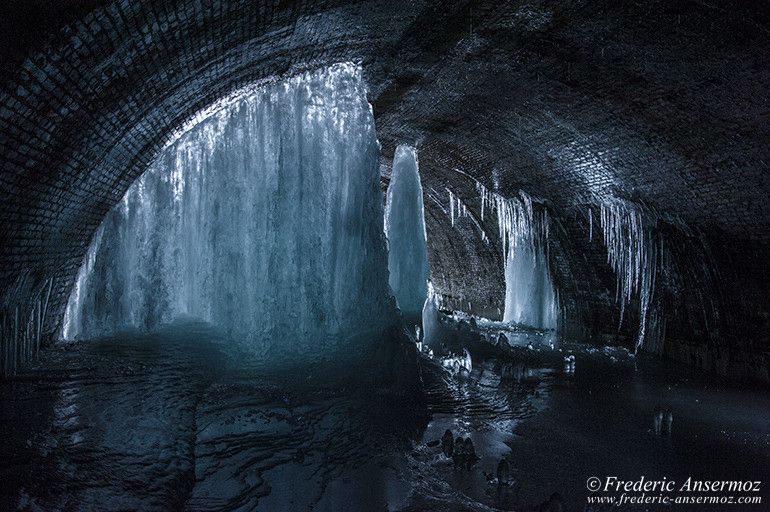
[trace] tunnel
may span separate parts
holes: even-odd
[[[8,0],[0,9],[0,409],[2,510],[723,510],[766,510],[770,453],[770,296],[768,195],[770,191],[770,8],[744,0],[558,1],[314,0]]]

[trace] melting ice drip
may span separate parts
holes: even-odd
[[[167,148],[105,219],[88,252],[67,308],[64,337],[101,335],[125,326],[151,328],[180,316],[192,316],[217,324],[259,350],[275,349],[306,353],[329,350],[334,344],[361,331],[378,329],[390,322],[394,311],[387,280],[387,252],[383,231],[383,211],[379,181],[379,146],[360,68],[348,62],[256,90],[200,123]]]
[[[450,206],[450,215],[451,225],[454,226],[455,224],[455,219],[468,216],[468,211],[466,206],[449,188],[447,190],[449,194]]]
[[[473,216],[469,214],[469,211],[465,203],[456,195],[455,195],[451,189],[447,188],[447,191],[449,195],[450,207],[449,213],[451,224],[454,228],[456,219],[464,218],[468,218],[478,230],[483,241],[488,244],[489,242],[487,235],[482,226]],[[482,221],[483,219],[483,210],[482,212]]]
[[[408,316],[419,316],[427,296],[428,288],[427,282],[430,276],[428,258],[426,229],[424,217],[423,192],[419,177],[417,154],[414,148],[402,145],[396,149],[390,183],[387,192],[385,223],[385,230],[389,244],[388,267],[390,275],[389,281],[401,310]]]
[[[604,236],[604,242],[608,252],[608,260],[617,277],[616,300],[621,301],[621,323],[623,318],[625,307],[630,301],[634,293],[638,293],[640,323],[637,337],[636,350],[643,346],[647,320],[647,314],[652,300],[659,257],[659,247],[645,223],[641,208],[630,202],[617,199],[603,201],[601,208],[601,226]]]
[[[506,291],[504,321],[516,323],[544,329],[553,329],[557,328],[558,310],[558,298],[551,278],[547,256],[546,244],[548,239],[549,223],[547,212],[543,209],[535,210],[530,196],[521,191],[518,197],[506,198],[488,190],[477,181],[477,189],[481,197],[481,211],[482,221],[486,211],[496,211],[500,236],[506,257],[505,264]]]

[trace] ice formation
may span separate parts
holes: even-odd
[[[466,348],[464,349],[462,355],[451,354],[445,357],[441,358],[441,362],[442,366],[454,374],[460,374],[462,371],[469,375],[472,371],[472,359]]]
[[[20,365],[29,361],[38,354],[41,347],[44,330],[44,323],[46,318],[54,282],[53,277],[36,284],[30,273],[23,273],[18,280],[13,284],[0,305],[0,376],[9,376],[15,374]]]
[[[471,214],[467,206],[448,186],[446,189],[449,196],[449,210],[447,211],[442,204],[434,199],[439,207],[443,211],[450,216],[451,225],[454,227],[457,220],[463,218],[468,219],[478,231],[481,238],[487,245],[490,242],[486,232],[477,218]],[[481,220],[483,221],[484,212],[483,211],[484,205],[482,204]],[[468,175],[456,169],[455,171],[467,176]]]
[[[424,216],[423,193],[418,170],[417,154],[414,148],[402,145],[396,149],[390,183],[387,192],[385,220],[385,229],[388,240],[389,252],[388,257],[389,281],[399,306],[406,318],[419,317],[427,296],[427,282],[430,275],[427,246],[427,237]]]
[[[522,191],[518,197],[506,198],[490,191],[477,182],[477,188],[481,197],[481,211],[483,216],[486,211],[497,211],[498,226],[505,256],[505,277],[506,287],[504,321],[545,329],[553,329],[557,328],[558,312],[558,299],[551,277],[548,263],[546,242],[548,237],[549,221],[545,209],[534,209],[532,198]]]
[[[573,353],[568,355],[564,356],[564,372],[570,374],[574,374],[575,370],[575,357]]]
[[[166,149],[146,173],[132,185],[121,202],[107,215],[82,267],[67,309],[64,337],[96,336],[127,325],[148,329],[183,315],[208,320],[262,353],[272,350],[304,354],[325,354],[336,347],[351,350],[343,341],[363,331],[379,329],[393,320],[394,304],[388,290],[387,251],[383,230],[383,209],[379,178],[379,145],[360,67],[347,62],[252,91],[194,127]]]
[[[427,346],[438,346],[442,341],[442,328],[438,309],[436,303],[436,294],[430,281],[428,284],[428,293],[422,311],[423,343]]]
[[[468,211],[466,206],[453,192],[453,191],[447,188],[449,196],[450,206],[450,215],[451,225],[454,226],[455,224],[455,220],[464,217],[468,217]],[[482,215],[483,218],[483,212]]]
[[[626,306],[634,294],[638,294],[639,302],[639,315],[640,321],[636,345],[637,350],[643,345],[647,321],[647,315],[653,294],[658,264],[659,247],[655,242],[649,229],[645,224],[643,212],[640,207],[631,202],[614,199],[604,201],[601,206],[601,225],[608,254],[608,260],[617,277],[616,300],[621,301],[621,323]]]
[[[557,325],[557,303],[553,285],[548,268],[547,259],[542,247],[535,248],[524,245],[517,248],[513,253],[509,254],[505,269],[506,291],[506,303],[504,317],[504,321],[545,329],[555,329]]]

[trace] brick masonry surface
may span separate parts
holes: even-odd
[[[613,197],[635,201],[671,220],[653,228],[669,251],[671,263],[657,282],[654,310],[667,324],[664,355],[733,377],[768,380],[770,289],[770,219],[768,213],[770,145],[770,20],[767,7],[745,2],[626,1],[532,2],[395,0],[391,2],[204,0],[103,1],[61,0],[54,11],[27,8],[13,0],[7,8],[0,44],[0,304],[4,337],[11,336],[17,307],[27,319],[47,286],[53,289],[42,327],[44,341],[55,338],[75,272],[100,221],[180,127],[218,99],[246,85],[281,78],[342,60],[360,62],[366,72],[382,150],[383,185],[387,184],[393,152],[398,143],[412,143],[419,148],[433,278],[436,288],[455,307],[494,317],[502,306],[504,287],[501,250],[494,219],[480,220],[474,179],[507,197],[523,190],[545,202],[554,223],[548,247],[566,318],[563,327],[570,336],[629,344],[638,323],[632,304],[619,334],[615,281],[596,221],[590,239],[589,208],[595,222],[600,202]],[[448,221],[448,187],[467,204],[475,220]],[[489,235],[490,244],[481,240],[479,226]]]

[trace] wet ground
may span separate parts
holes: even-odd
[[[677,481],[677,491],[688,479],[761,481],[760,492],[670,492],[669,496],[759,496],[766,505],[625,505],[627,510],[768,510],[770,471],[770,396],[767,391],[730,385],[691,370],[629,355],[624,349],[593,349],[557,342],[553,350],[538,333],[510,336],[517,345],[533,342],[533,350],[519,346],[485,362],[476,357],[469,377],[452,375],[434,361],[423,359],[428,420],[411,404],[370,387],[316,383],[312,371],[298,375],[269,375],[246,363],[207,327],[190,323],[150,335],[133,334],[50,349],[16,380],[0,385],[0,510],[238,510],[291,511],[465,510],[532,510],[556,491],[562,495],[568,510],[585,510],[588,477]],[[478,459],[470,471],[456,468],[435,443],[448,427],[455,436],[471,437]],[[673,410],[672,436],[654,435],[652,415],[655,406]],[[497,486],[494,472],[501,457],[510,461],[510,485]],[[507,363],[517,364],[516,379],[500,379]],[[575,354],[574,373],[564,367],[564,355]],[[622,491],[603,495],[620,497]]]

